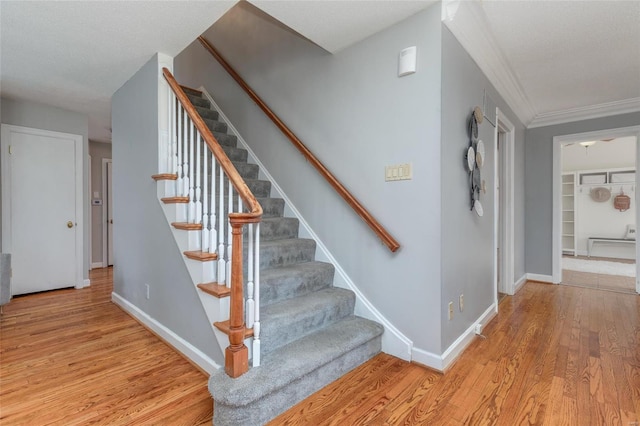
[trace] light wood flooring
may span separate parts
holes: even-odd
[[[593,273],[563,269],[562,274],[562,284],[604,290],[631,293],[636,294],[636,281],[635,277],[624,276],[620,275]],[[601,257],[597,257],[577,256],[576,258],[585,260],[615,262],[627,264],[635,264],[635,259],[617,259]]]
[[[383,353],[292,408],[269,424],[274,425],[510,425],[530,424],[563,425],[638,425],[640,410],[640,296],[582,288],[527,282],[516,296],[503,298],[499,314],[483,331],[487,339],[477,338],[444,375]],[[138,425],[187,425],[210,424],[212,409],[204,375],[110,302],[111,278],[109,272],[93,272],[91,288],[80,290],[64,290],[17,298],[7,306],[0,322],[0,425],[73,425],[96,424]]]

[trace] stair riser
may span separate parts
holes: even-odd
[[[208,128],[213,132],[215,132],[226,133],[228,128],[226,123],[215,120],[208,119],[204,119],[204,121]]]
[[[259,167],[254,164],[245,163],[241,162],[233,162],[234,166],[240,175],[245,179],[252,179],[256,180],[259,176]],[[207,163],[209,182],[211,182],[211,164],[208,158]],[[204,162],[201,157],[200,166],[200,171],[202,175],[204,172]],[[219,166],[216,166],[215,173],[216,181],[219,177]]]
[[[334,323],[353,314],[355,303],[355,294],[346,291],[318,300],[318,304],[301,313],[288,315],[280,311],[275,319],[271,314],[268,306],[261,310],[262,320],[262,330],[261,334],[262,344],[262,353],[266,354],[291,342],[309,334],[321,328]],[[325,293],[329,296],[329,289]]]
[[[197,96],[191,95],[187,93],[187,96],[193,105],[198,107],[207,108],[207,109],[211,108],[211,103],[207,100],[201,97]]]
[[[256,197],[259,203],[263,209],[263,218],[274,217],[282,217],[284,213],[284,200],[279,198],[264,198]]]
[[[203,119],[218,120],[219,118],[219,113],[216,111],[209,108],[200,107],[196,106],[196,109]]]
[[[263,273],[261,279],[260,301],[262,307],[287,299],[301,296],[330,287],[332,285],[334,277],[334,269],[332,265],[328,264],[322,264],[315,268],[307,270],[302,270],[298,272],[292,272],[286,275],[278,274]]]
[[[285,239],[298,238],[299,221],[294,218],[280,218],[276,220],[267,220],[262,222],[260,226],[260,237],[261,241],[271,241]],[[245,227],[243,238],[247,242],[248,231],[248,227]]]
[[[307,262],[313,260],[315,256],[315,242],[306,240],[295,240],[295,242],[284,246],[272,246],[265,244],[261,244],[260,253],[260,267],[264,269],[290,265],[303,262]]]
[[[327,364],[293,382],[278,392],[270,393],[263,398],[251,404],[240,407],[228,406],[214,400],[214,415],[213,424],[217,426],[229,426],[233,425],[254,426],[263,425],[306,398],[373,357],[381,351],[381,338],[377,337],[367,342]]]

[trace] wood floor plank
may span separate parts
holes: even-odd
[[[445,375],[382,353],[274,419],[269,425],[369,425],[505,425],[526,424],[565,425],[616,425],[629,426],[640,421],[640,296],[591,289],[527,282],[517,295],[501,300],[499,314],[483,331],[486,339],[476,338]],[[203,374],[111,302],[112,278],[109,268],[91,273],[92,286],[84,290],[68,289],[14,298],[0,318],[0,422],[3,426],[52,424],[69,425],[107,424],[126,425],[211,425],[213,406]]]

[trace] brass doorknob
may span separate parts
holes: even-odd
[[[72,221],[68,221],[67,223],[67,227],[70,228],[72,228],[74,225]]]

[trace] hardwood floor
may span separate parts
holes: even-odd
[[[212,401],[207,388],[207,377],[155,336],[144,328],[110,301],[112,286],[112,269],[100,269],[91,272],[91,287],[82,290],[66,289],[15,298],[6,306],[0,320],[0,425],[76,425],[95,424],[148,425],[152,424],[183,425],[209,424],[212,416]]]
[[[483,331],[487,339],[477,338],[444,375],[383,353],[276,418],[270,425],[509,425],[532,424],[551,425],[639,425],[640,412],[640,296],[582,288],[528,282],[516,296],[503,298],[498,316]],[[109,269],[92,272],[92,287],[81,290],[62,290],[16,298],[6,307],[0,321],[0,425],[68,425],[101,424],[136,425],[189,425],[210,424],[212,406],[204,375],[110,302],[111,276]]]
[[[382,354],[297,405],[274,420],[270,425],[515,425],[528,424],[551,425],[608,425],[637,426],[640,415],[640,296],[589,289],[528,282],[516,296],[505,298],[500,305],[500,314],[483,331],[487,339],[477,338],[444,375]]]

